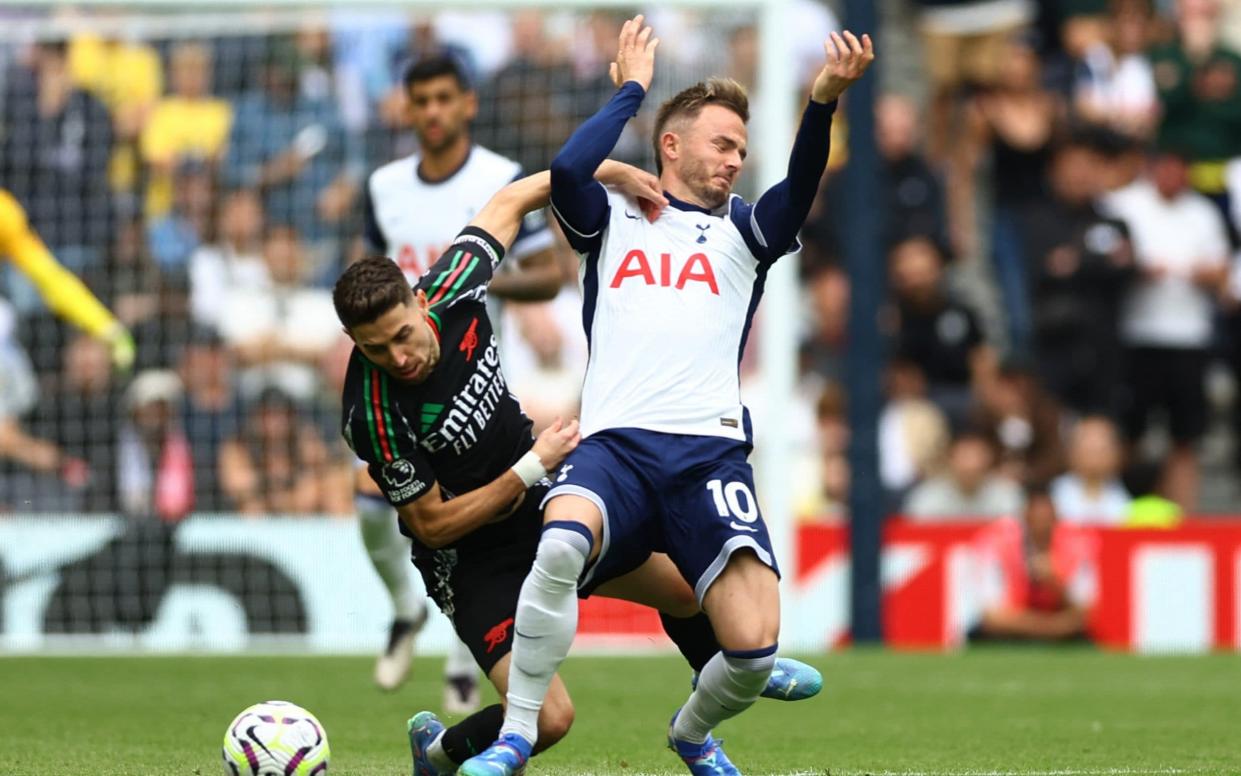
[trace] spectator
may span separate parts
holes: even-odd
[[[881,210],[884,221],[884,244],[891,245],[908,238],[925,237],[944,247],[949,245],[944,187],[941,180],[917,148],[921,140],[920,118],[916,106],[909,98],[893,94],[880,98],[875,110],[876,138],[883,165],[880,200],[884,204]],[[845,208],[841,204],[849,195],[843,175],[830,174],[804,231],[804,238],[819,251],[830,256],[842,256],[839,234],[845,233],[849,226],[843,222]]]
[[[76,334],[62,351],[63,365],[53,396],[40,404],[39,415],[49,437],[56,439],[63,453],[83,462],[83,491],[76,509],[94,512],[113,512],[117,508],[115,448],[120,419],[115,409],[120,403],[120,392],[113,378],[113,367],[107,345],[84,334]]]
[[[1150,21],[1150,10],[1147,0],[1117,0],[1112,7],[1105,37],[1088,45],[1080,63],[1074,88],[1074,106],[1078,114],[1086,121],[1105,126],[1136,139],[1146,139],[1152,137],[1159,114],[1159,104],[1151,62],[1147,55]]]
[[[1021,251],[1020,214],[1045,196],[1045,175],[1053,143],[1065,113],[1061,98],[1043,87],[1039,58],[1031,40],[1013,37],[1007,45],[1001,76],[995,87],[976,96],[967,107],[967,131],[955,160],[952,210],[954,246],[961,255],[974,256],[978,254],[974,240],[977,230],[974,208],[978,169],[984,158],[990,157],[991,228],[990,245],[994,269],[1006,314],[1010,348],[1023,353],[1029,345],[1031,312],[1026,281],[1026,260]]]
[[[1135,443],[1145,432],[1150,411],[1160,409],[1168,411],[1173,445],[1164,470],[1164,494],[1187,510],[1195,508],[1199,466],[1194,445],[1206,428],[1206,400],[1203,382],[1207,366],[1216,296],[1227,276],[1228,241],[1223,219],[1209,201],[1189,188],[1187,160],[1179,153],[1163,151],[1153,157],[1147,177],[1108,197],[1113,214],[1129,224],[1140,276],[1125,296],[1120,332],[1127,349],[1131,395],[1125,414],[1125,434]]]
[[[1007,580],[1008,593],[985,610],[981,621],[973,636],[986,638],[1061,641],[1083,636],[1086,628],[1086,610],[1073,601],[1069,593],[1066,569],[1067,552],[1058,549],[1055,537],[1057,518],[1055,505],[1044,490],[1030,491],[1022,523],[1023,540],[1005,545],[1000,561]]]
[[[137,375],[127,390],[125,405],[127,415],[120,428],[117,450],[117,486],[120,510],[128,517],[139,519],[157,519],[165,523],[177,523],[194,509],[195,464],[185,432],[180,425],[176,410],[183,391],[182,383],[175,373],[167,370],[148,370]]]
[[[997,374],[980,394],[981,400],[975,411],[974,425],[987,429],[999,443],[1000,470],[1013,481],[1024,484],[1046,482],[1063,470],[1064,457],[1060,433],[1060,408],[1041,386],[1035,373],[1020,360],[1011,360],[999,369]]]
[[[806,283],[809,292],[812,318],[810,335],[804,347],[804,356],[808,361],[808,367],[828,380],[843,380],[850,292],[849,278],[841,267],[833,265],[823,265],[816,269],[812,269],[810,278]]]
[[[352,137],[345,132],[335,100],[308,96],[299,92],[297,54],[287,45],[275,44],[264,71],[263,90],[247,94],[237,101],[225,168],[227,184],[261,189],[268,218],[293,225],[312,247],[317,270],[326,269],[329,258],[335,260],[336,240],[354,206],[361,170],[352,145]]]
[[[1021,490],[1017,484],[997,473],[995,469],[996,455],[994,439],[979,431],[966,430],[958,434],[953,440],[949,450],[946,471],[928,479],[914,488],[905,503],[904,515],[914,521],[929,521],[987,519],[1017,515],[1022,511],[1023,498]]]
[[[889,362],[887,372],[887,388],[888,400],[879,419],[878,436],[880,478],[886,490],[898,504],[915,484],[933,472],[942,459],[949,440],[948,422],[943,413],[926,398],[926,380],[920,368],[913,362],[897,357]]]
[[[137,189],[141,175],[138,148],[140,133],[163,89],[163,72],[159,54],[153,46],[127,35],[99,35],[89,31],[75,34],[68,47],[68,67],[75,84],[93,95],[106,106],[112,121],[114,145],[110,147],[109,178],[112,191],[118,200],[118,211],[128,213],[137,212]],[[97,19],[104,13],[96,12],[91,15]]]
[[[98,99],[75,87],[69,73],[65,43],[40,43],[34,47],[31,70],[9,74],[4,102],[8,119],[0,136],[0,182],[25,206],[30,223],[59,261],[74,274],[99,265],[103,259],[103,247],[110,243],[112,210],[107,174],[113,139],[112,124],[106,108]],[[10,272],[9,299],[23,315],[40,308],[36,290],[22,278]]]
[[[557,418],[568,418],[576,415],[580,397],[582,376],[585,371],[588,354],[587,343],[581,327],[581,297],[574,282],[572,286],[565,286],[553,301],[541,303],[514,303],[505,305],[503,310],[505,339],[503,345],[505,361],[505,372],[512,390],[520,398],[523,409],[533,420],[536,434]]]
[[[276,385],[300,402],[311,402],[322,385],[321,365],[342,334],[336,319],[330,291],[304,286],[305,261],[302,245],[295,230],[287,226],[274,226],[269,229],[263,247],[263,257],[271,283],[267,286],[236,289],[224,302],[219,330],[243,369],[240,379],[243,397],[255,397],[264,387]]]
[[[1122,366],[1118,327],[1119,309],[1128,284],[1135,272],[1132,248],[1124,222],[1103,216],[1095,204],[1106,176],[1104,157],[1081,137],[1062,144],[1055,153],[1050,172],[1050,197],[1029,209],[1023,220],[1023,252],[1029,259],[1029,286],[1033,302],[1033,352],[1040,378],[1054,396],[1068,408],[1078,413],[1119,412]]]
[[[888,245],[909,237],[924,237],[944,246],[949,245],[943,184],[919,151],[921,120],[916,107],[909,98],[893,94],[881,98],[876,107],[876,140],[884,168],[884,211],[887,222],[885,240]]]
[[[1117,428],[1108,418],[1100,416],[1087,416],[1078,421],[1071,432],[1068,451],[1069,471],[1053,480],[1050,494],[1060,519],[1066,523],[1108,525],[1117,525],[1124,521],[1132,499],[1119,478],[1122,453]]]
[[[925,238],[912,238],[898,243],[890,252],[891,283],[894,295],[893,320],[895,335],[895,352],[918,366],[926,378],[929,398],[943,410],[954,425],[959,425],[964,419],[972,400],[971,383],[983,384],[994,363],[994,354],[983,341],[981,329],[973,311],[949,297],[944,286],[942,254],[934,244]]]
[[[223,157],[233,118],[232,107],[227,101],[212,96],[212,57],[209,47],[199,42],[191,41],[174,44],[170,56],[170,78],[172,93],[155,105],[141,135],[142,158],[150,168],[150,181],[147,192],[146,213],[149,218],[157,218],[173,207],[174,193],[172,175],[177,166],[188,161],[203,163],[212,171]]]
[[[544,31],[544,19],[541,11],[528,10],[515,13],[512,20],[513,42],[513,58],[479,89],[479,114],[475,126],[476,141],[518,162],[525,171],[546,169],[552,156],[574,128],[574,84],[571,64],[563,47],[548,39]]]
[[[164,271],[151,259],[141,219],[133,219],[120,225],[109,259],[96,281],[112,300],[118,319],[133,331],[137,349],[136,369],[141,370],[163,367],[171,363],[179,349],[179,341],[186,328],[189,315],[188,277],[184,269]]]
[[[1151,57],[1163,113],[1157,136],[1160,147],[1181,149],[1191,163],[1190,180],[1196,191],[1221,201],[1225,188],[1225,165],[1229,159],[1241,155],[1241,57],[1222,46],[1218,40],[1219,0],[1178,0],[1177,5],[1177,36],[1175,40],[1152,50]]]
[[[43,494],[57,489],[53,483],[58,475],[64,480],[80,486],[84,467],[63,453],[53,442],[33,436],[22,425],[22,418],[35,407],[38,397],[38,385],[29,361],[16,338],[16,315],[11,307],[0,298],[0,510],[39,508],[55,509],[66,505],[44,501]]]
[[[953,127],[958,99],[966,87],[987,87],[1000,82],[1007,54],[1006,45],[1009,38],[1033,19],[1034,5],[1026,0],[917,0],[921,10],[919,25],[922,37],[931,94],[930,151],[932,159],[941,160],[947,158],[950,141],[956,134]]]
[[[195,510],[208,512],[223,511],[228,505],[221,483],[217,464],[220,459],[220,452],[227,440],[236,437],[242,418],[242,408],[235,386],[232,357],[220,336],[210,328],[198,327],[191,332],[180,359],[178,371],[186,389],[179,405],[180,424],[187,432],[193,459],[197,464],[194,485]]]
[[[208,235],[213,211],[214,191],[211,171],[199,162],[186,162],[179,165],[172,178],[174,197],[172,210],[150,221],[148,229],[149,253],[163,272],[184,274],[190,258]]]
[[[306,514],[323,513],[342,514],[352,511],[350,478],[335,472],[326,444],[313,425],[299,421],[298,408],[290,396],[270,387],[257,398],[238,435],[221,446],[219,463],[221,484],[230,503],[236,511],[247,514]]]
[[[189,269],[190,303],[191,318],[197,323],[219,329],[222,323],[221,319],[227,300],[244,291],[266,288],[271,284],[268,270],[262,258],[263,211],[259,198],[253,190],[239,189],[227,194],[222,202],[216,224],[214,244],[200,248],[191,256]]]

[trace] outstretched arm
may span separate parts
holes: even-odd
[[[29,224],[24,211],[15,198],[0,189],[0,256],[7,255],[13,263],[35,286],[46,304],[54,313],[91,335],[110,344],[115,367],[127,370],[135,357],[133,340],[126,328],[117,320],[81,280],[57,261]]]
[[[595,171],[613,149],[629,119],[636,115],[653,76],[654,56],[659,40],[651,37],[653,29],[643,26],[644,17],[639,15],[625,23],[620,34],[617,57],[611,66],[611,75],[619,89],[603,108],[579,127],[568,140],[551,163],[552,189],[552,205],[561,222],[573,233],[581,237],[589,237],[597,233],[602,226],[607,210],[606,192],[594,180]]]
[[[468,224],[484,230],[508,249],[517,236],[524,216],[529,212],[547,206],[552,189],[552,173],[543,171],[512,182],[496,193]],[[653,203],[656,211],[666,203],[659,187],[658,178],[630,165],[604,159],[595,163],[590,172],[591,185],[595,185],[596,180],[617,187],[629,196]]]
[[[839,97],[850,85],[861,77],[874,59],[873,46],[869,35],[863,35],[861,40],[846,30],[842,36],[833,32],[824,46],[828,60],[816,79],[792,149],[786,178],[763,194],[752,211],[751,228],[762,252],[768,260],[774,260],[788,251],[812,206],[830,151],[831,120]]]
[[[517,463],[488,484],[447,501],[443,499],[439,488],[429,485],[424,493],[414,501],[397,507],[399,518],[423,544],[434,549],[456,542],[484,525],[507,517],[521,495],[549,471],[557,468],[580,441],[580,431],[576,419],[565,425],[558,420],[542,432],[529,452]]]

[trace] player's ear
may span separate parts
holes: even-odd
[[[478,109],[478,101],[477,92],[471,89],[465,93],[465,113],[467,121],[472,121],[477,117]]]
[[[356,344],[356,339],[349,328],[342,326],[342,330],[349,338],[352,341]]]
[[[414,306],[421,314],[425,315],[429,310],[429,302],[423,289],[416,289],[414,293]]]
[[[680,142],[679,136],[675,132],[667,131],[660,136],[660,147],[663,154],[667,160],[674,161],[679,158]]]

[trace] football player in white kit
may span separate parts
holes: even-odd
[[[448,56],[436,56],[416,62],[406,70],[403,82],[420,151],[376,169],[369,178],[364,194],[365,235],[369,250],[396,260],[412,286],[455,239],[462,223],[468,223],[496,192],[523,174],[518,163],[471,142],[470,125],[477,111],[477,99],[460,64]],[[409,576],[410,543],[397,531],[397,516],[361,465],[355,474],[356,503],[362,535],[369,556],[392,599],[395,614],[386,648],[375,664],[374,679],[381,688],[391,690],[400,686],[409,674],[415,637],[427,618],[427,603],[413,591]],[[554,253],[554,238],[541,211],[528,215],[509,253],[516,261],[492,280],[488,297],[538,302],[553,298],[560,288],[560,273]],[[467,647],[455,640],[445,665],[444,710],[454,713],[468,713],[478,706],[477,668]]]
[[[870,37],[834,33],[825,44],[827,62],[815,80],[790,157],[787,177],[751,204],[730,193],[746,154],[748,103],[743,86],[717,78],[686,89],[659,108],[653,140],[668,208],[651,224],[636,203],[599,185],[591,177],[639,106],[651,81],[656,40],[639,16],[625,24],[612,74],[619,88],[609,103],[575,132],[552,163],[552,207],[582,260],[583,316],[590,352],[582,399],[582,443],[563,464],[545,500],[544,526],[534,564],[521,589],[516,615],[505,721],[499,741],[459,769],[464,776],[511,776],[523,769],[537,736],[537,718],[548,684],[571,645],[577,626],[577,592],[598,576],[610,576],[644,561],[652,550],[668,553],[712,622],[722,648],[702,669],[695,690],[673,717],[667,740],[695,776],[730,776],[738,773],[710,732],[717,724],[744,711],[760,696],[774,667],[779,627],[778,569],[753,488],[749,415],[739,399],[739,363],[768,269],[782,256],[798,249],[796,235],[810,209],[828,158],[831,117],[839,95],[863,74],[874,57]]]

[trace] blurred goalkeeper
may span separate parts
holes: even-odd
[[[129,332],[104,306],[79,279],[59,264],[28,223],[25,211],[8,191],[0,188],[0,259],[8,259],[32,282],[49,308],[60,317],[109,345],[114,366],[123,372],[132,366],[135,354],[134,342]],[[55,444],[29,437],[15,420],[37,402],[37,388],[30,364],[16,337],[16,318],[8,304],[0,298],[0,458],[10,458],[36,471],[57,472],[69,483],[85,478],[84,463],[64,458]]]

